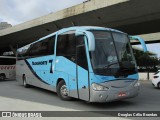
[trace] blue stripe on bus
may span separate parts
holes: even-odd
[[[26,63],[28,67],[36,78],[42,82],[48,85],[49,85],[49,84],[40,78],[33,69],[27,60],[25,60]]]
[[[34,75],[41,81],[46,84],[51,85],[56,87],[57,80],[60,78],[64,79],[70,91],[71,90],[75,90],[77,89],[76,82],[77,77],[76,76],[76,64],[70,60],[62,56],[57,56],[56,58],[56,62],[53,59],[54,57],[54,55],[49,55],[51,56],[46,56],[34,58],[28,59],[27,58],[26,62],[29,67]],[[118,79],[112,76],[105,76],[95,75],[94,73],[90,73],[90,77],[91,79],[90,86],[93,82],[98,83],[100,83],[112,81],[119,80],[138,80],[138,74],[129,75],[127,78],[122,79]],[[88,74],[88,71],[79,66],[78,65],[79,73]],[[56,64],[55,64],[54,68],[53,73],[50,73],[51,65],[51,63],[49,63],[49,60],[53,60],[53,62],[52,64],[54,65],[54,61]],[[35,62],[42,62],[45,61],[48,63],[46,65],[33,65],[33,62],[37,63]],[[83,76],[81,76],[81,80],[79,80],[79,85],[87,83],[88,81],[83,79]],[[72,80],[75,79],[75,81]],[[45,71],[45,75],[44,73]]]

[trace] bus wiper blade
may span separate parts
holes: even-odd
[[[119,64],[119,62],[116,62],[109,64],[104,67],[104,68],[108,68],[107,69],[111,66],[117,64]]]

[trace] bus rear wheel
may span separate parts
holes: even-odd
[[[5,78],[5,74],[0,74],[0,80],[5,80],[6,76]]]
[[[72,99],[68,96],[68,90],[66,84],[62,79],[58,84],[57,89],[57,93],[59,97],[63,100],[68,101]]]

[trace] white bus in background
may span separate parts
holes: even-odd
[[[0,56],[0,80],[11,79],[15,79],[16,73],[16,65],[15,67],[16,61],[16,57],[4,56]]]

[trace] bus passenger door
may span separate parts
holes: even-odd
[[[79,39],[81,40],[81,42],[79,45],[78,41],[77,39],[77,43],[78,43],[76,47],[77,63],[77,81],[78,91],[79,99],[80,99],[84,100],[89,101],[89,84],[88,80],[89,80],[88,64],[87,60],[86,51],[85,44],[82,44],[84,43],[84,39]],[[85,38],[81,36],[79,36],[82,38]],[[83,42],[82,41],[83,40]]]

